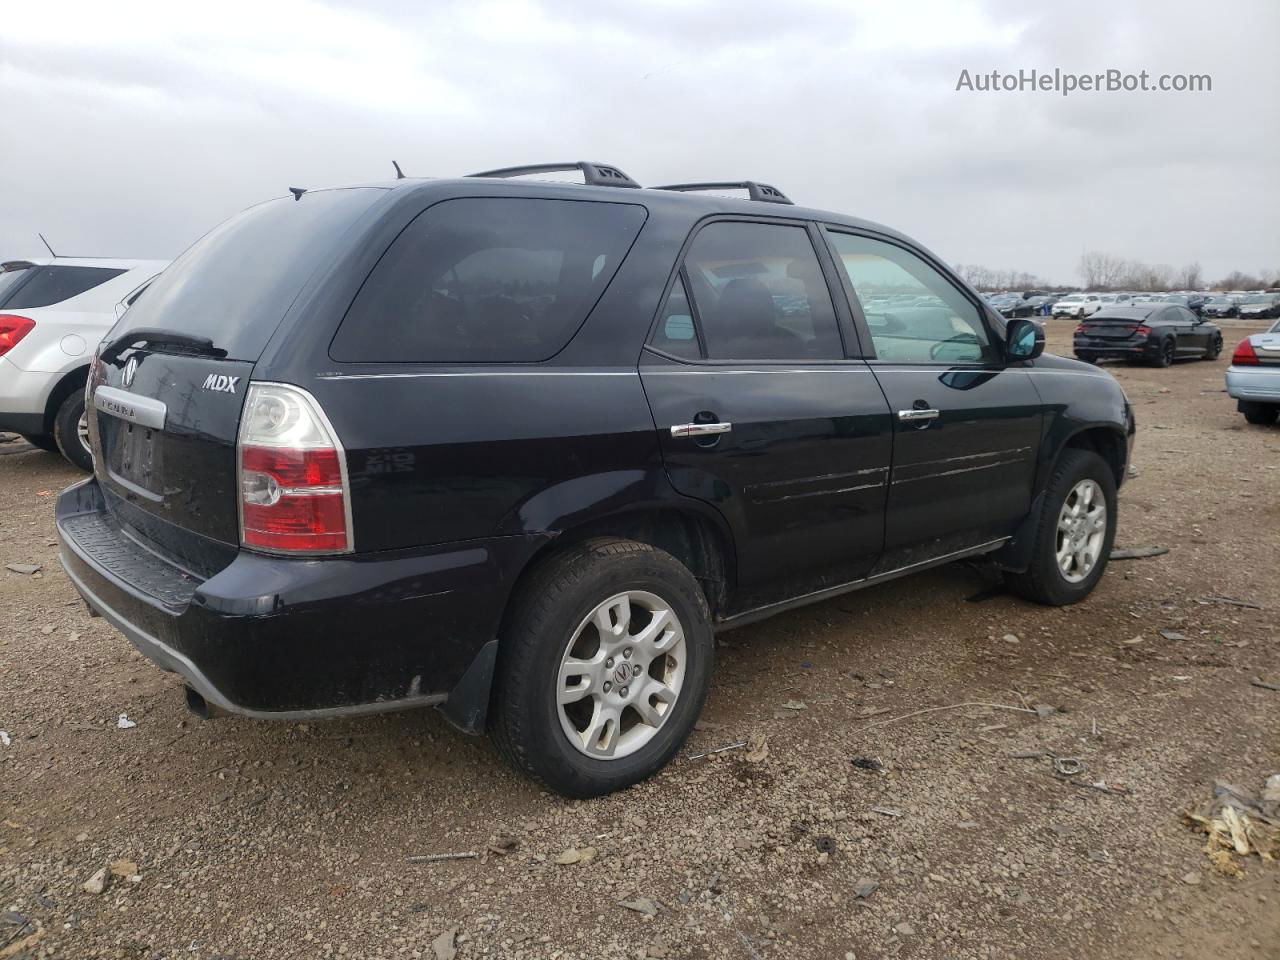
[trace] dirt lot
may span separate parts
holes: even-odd
[[[1041,609],[992,590],[980,570],[960,565],[851,595],[723,636],[709,711],[684,755],[651,783],[597,802],[569,802],[536,789],[504,767],[486,741],[457,734],[433,711],[304,725],[189,717],[176,679],[145,663],[113,629],[87,616],[55,559],[51,501],[78,474],[58,458],[18,444],[0,444],[0,725],[12,742],[0,748],[0,912],[0,951],[1,956],[227,959],[440,957],[480,957],[985,958],[1280,957],[1280,866],[1246,858],[1239,879],[1216,872],[1181,813],[1210,795],[1215,778],[1255,788],[1280,767],[1280,692],[1250,682],[1280,683],[1280,428],[1248,427],[1221,389],[1226,358],[1163,370],[1112,366],[1138,411],[1136,474],[1122,491],[1118,546],[1167,545],[1167,556],[1115,563],[1090,601],[1068,609]],[[752,763],[743,749],[695,760],[696,752],[765,734],[769,755]],[[1033,749],[1081,759],[1076,783],[1055,777],[1051,760],[1010,757]],[[1050,716],[985,706],[903,715],[966,701],[1056,707]],[[476,860],[410,864],[410,854],[483,852]],[[116,861],[120,872],[96,895],[81,885]],[[1051,321],[1051,349],[1064,350],[1071,323]],[[1209,595],[1247,599],[1264,609],[1198,602]],[[572,865],[555,862],[568,848],[595,848]],[[42,564],[35,577],[3,570],[8,563]],[[1226,324],[1227,351],[1251,327]],[[484,851],[504,835],[516,843],[505,855]],[[857,757],[879,760],[880,772],[853,765]]]

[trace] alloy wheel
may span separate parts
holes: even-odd
[[[77,436],[80,443],[86,453],[92,453],[89,438],[87,419],[87,413],[82,413],[77,424]]]
[[[670,605],[651,592],[629,591],[610,597],[595,607],[574,631],[562,656],[556,682],[557,710],[564,735],[577,751],[598,760],[614,760],[633,754],[651,741],[672,713],[684,684],[686,669],[685,639],[682,625]]]
[[[1056,534],[1056,559],[1060,573],[1067,582],[1077,583],[1087,578],[1098,563],[1107,531],[1107,509],[1105,496],[1100,485],[1094,480],[1085,478],[1076,484],[1066,498],[1060,511]]]

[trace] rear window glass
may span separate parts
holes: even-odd
[[[330,348],[332,358],[344,362],[525,362],[549,359],[571,339],[610,282],[645,220],[645,209],[635,204],[515,198],[464,198],[440,202],[420,214],[398,237],[377,264],[354,301]]]
[[[124,273],[124,269],[75,266],[48,265],[32,267],[0,275],[0,309],[31,309],[49,306],[71,299]]]
[[[385,191],[377,187],[311,191],[295,201],[292,197],[274,200],[249,208],[208,233],[163,272],[129,310],[108,338],[115,339],[131,330],[157,328],[209,339],[231,359],[256,360],[300,291],[315,272],[330,266],[347,230]]]

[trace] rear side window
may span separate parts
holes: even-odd
[[[696,356],[699,345],[682,310],[688,312],[686,300],[691,296],[706,358],[716,360],[835,360],[844,356],[831,296],[807,231],[799,226],[742,222],[715,222],[703,228],[696,236],[686,256],[682,273],[689,283],[688,296],[679,283],[673,291],[655,334],[654,346],[680,357]]]
[[[332,359],[345,362],[527,362],[549,359],[569,342],[610,282],[646,219],[645,208],[632,204],[516,198],[465,198],[443,201],[424,211],[402,232],[379,261],[358,294],[331,345]]]
[[[109,335],[113,340],[132,330],[156,328],[209,339],[215,347],[225,350],[229,359],[257,360],[294,300],[312,275],[331,266],[351,226],[385,191],[376,187],[309,191],[299,199],[285,198],[258,204],[233,217],[204,236],[154,280]]]
[[[124,269],[91,267],[50,265],[31,267],[13,274],[15,278],[6,286],[0,286],[0,309],[32,309],[57,304],[86,292],[124,273]]]

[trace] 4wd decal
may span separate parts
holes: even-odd
[[[234,394],[236,391],[236,386],[241,378],[224,375],[209,374],[203,383],[202,388],[206,390],[217,392],[225,392]]]

